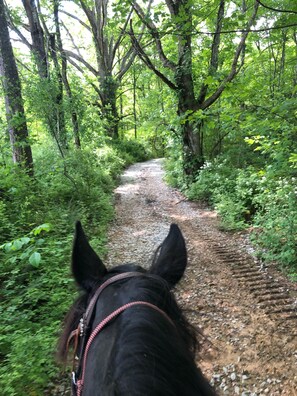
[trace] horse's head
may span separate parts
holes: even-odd
[[[67,352],[67,340],[70,334],[74,335],[75,343],[78,344],[79,366],[76,375],[78,379],[78,395],[157,395],[196,395],[213,393],[197,393],[198,385],[203,389],[209,390],[208,385],[194,363],[194,353],[196,342],[193,329],[184,318],[171,291],[183,275],[187,264],[187,253],[184,239],[178,226],[172,223],[169,233],[155,254],[153,261],[148,270],[138,265],[125,264],[108,270],[91,247],[79,222],[77,222],[72,255],[72,272],[77,283],[83,291],[83,295],[76,302],[67,317],[63,336],[60,341],[60,356],[65,359]]]

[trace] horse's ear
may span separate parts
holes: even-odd
[[[171,224],[169,233],[157,252],[156,253],[153,263],[149,272],[160,276],[167,281],[170,287],[172,287],[176,285],[183,275],[187,264],[187,253],[186,248],[185,241],[181,232],[179,228],[176,224]]]
[[[103,276],[106,272],[106,268],[98,256],[95,252],[90,245],[84,232],[81,224],[78,220],[76,223],[72,254],[72,269],[73,275],[78,285],[87,291],[90,291],[93,287]]]

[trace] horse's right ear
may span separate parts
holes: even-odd
[[[87,291],[90,291],[99,280],[103,277],[106,272],[106,268],[99,257],[91,247],[83,230],[81,223],[78,220],[76,223],[72,254],[72,272],[75,279],[79,286],[80,286]]]
[[[171,288],[176,285],[183,275],[187,264],[187,252],[184,238],[180,229],[176,224],[171,224],[169,233],[157,252],[156,253],[153,263],[149,272],[158,275],[167,281]]]

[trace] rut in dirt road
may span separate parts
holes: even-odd
[[[131,166],[122,177],[122,182],[115,192],[116,218],[110,229],[109,236],[107,265],[113,266],[125,262],[134,262],[144,266],[149,264],[152,253],[166,236],[171,222],[177,223],[181,228],[186,239],[189,256],[189,263],[185,277],[176,291],[178,300],[193,324],[203,331],[205,338],[197,362],[221,395],[257,396],[264,395],[282,395],[297,396],[297,287],[272,268],[267,268],[253,259],[248,253],[248,244],[244,234],[230,235],[219,231],[215,213],[198,207],[194,204],[186,201],[180,193],[166,186],[162,179],[164,175],[160,160],[153,160]]]

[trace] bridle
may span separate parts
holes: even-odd
[[[137,272],[127,272],[121,274],[115,275],[104,282],[96,291],[91,299],[83,316],[80,320],[78,327],[73,331],[71,333],[68,339],[67,348],[69,348],[70,342],[73,342],[74,356],[73,361],[72,384],[72,396],[81,396],[85,379],[85,372],[87,359],[90,348],[97,335],[101,332],[102,329],[123,312],[128,309],[135,306],[145,306],[155,310],[162,314],[175,328],[175,324],[165,312],[155,305],[145,301],[137,301],[128,303],[119,307],[101,321],[92,332],[88,338],[87,335],[87,331],[90,326],[91,319],[93,315],[96,304],[102,292],[110,285],[118,281],[134,277],[145,276],[152,276],[145,273]],[[78,359],[76,355],[79,342],[80,338],[81,346]],[[77,359],[78,363],[74,362]]]

